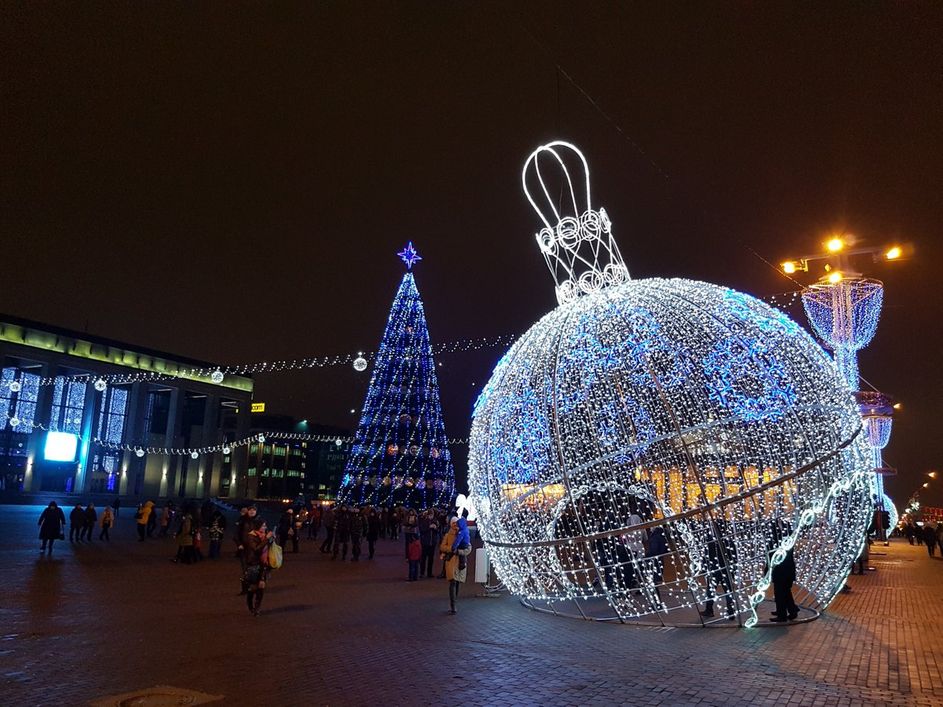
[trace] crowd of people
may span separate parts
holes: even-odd
[[[449,580],[450,613],[455,614],[460,585],[466,581],[466,559],[471,551],[470,533],[465,518],[448,517],[444,510],[431,508],[421,511],[404,507],[382,508],[313,502],[285,508],[271,531],[255,505],[241,509],[233,537],[242,568],[240,596],[245,595],[249,611],[258,616],[267,580],[272,567],[267,559],[274,545],[293,554],[299,553],[303,538],[312,541],[321,554],[329,555],[332,560],[359,562],[364,553],[365,541],[367,561],[375,558],[377,540],[388,538],[395,541],[402,536],[404,558],[407,563],[407,581],[417,581],[421,578],[433,578],[436,556],[441,560],[441,571],[437,577]],[[320,540],[322,526],[324,530],[324,540]]]
[[[902,535],[907,538],[910,545],[926,545],[929,557],[934,557],[938,546],[943,556],[943,522],[936,522],[932,520],[925,521],[922,527],[909,518],[905,521],[903,521],[899,530]]]

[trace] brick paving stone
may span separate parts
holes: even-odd
[[[0,614],[0,705],[74,705],[161,684],[224,695],[226,705],[568,705],[943,705],[943,618],[938,610],[943,560],[928,558],[925,550],[898,540],[871,557],[877,572],[849,578],[853,593],[840,595],[821,619],[805,624],[747,630],[733,628],[658,630],[561,618],[527,610],[513,597],[475,598],[476,585],[465,584],[457,616],[447,615],[447,584],[440,579],[407,583],[401,542],[380,540],[375,561],[333,562],[308,541],[273,575],[261,617],[251,618],[237,593],[238,563],[231,557],[187,567],[168,563],[176,548],[170,539],[136,543],[132,519],[121,517],[111,544],[57,545],[53,559],[39,558],[36,522],[41,508],[0,506],[0,532],[8,541],[0,559],[0,575],[8,579]]]

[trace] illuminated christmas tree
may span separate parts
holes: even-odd
[[[369,388],[338,498],[348,504],[392,505],[400,503],[419,508],[450,503],[454,491],[454,471],[446,438],[434,361],[423,306],[411,268],[421,258],[410,242],[399,255],[408,267],[395,297],[379,349],[374,360]]]

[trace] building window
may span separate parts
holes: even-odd
[[[50,428],[55,431],[64,432],[81,435],[83,411],[86,397],[87,382],[83,380],[69,379],[57,377],[54,382],[54,386],[50,419]]]
[[[13,367],[7,367],[2,370],[2,380],[3,384],[0,388],[0,430],[11,428],[18,432],[30,433],[34,426],[39,388],[39,376]],[[17,379],[21,386],[19,392],[13,394],[10,390],[8,385]],[[10,419],[16,417],[19,421],[19,425],[13,429],[9,424]]]
[[[109,386],[101,397],[97,434],[98,439],[111,444],[121,444],[123,435],[129,394],[128,389],[113,386]]]
[[[274,456],[286,457],[286,448],[281,446],[274,446]]]

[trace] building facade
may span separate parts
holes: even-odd
[[[251,435],[254,439],[249,446],[245,486],[239,490],[239,496],[247,498],[294,500],[302,496],[307,499],[335,500],[351,446],[348,431],[330,427],[308,425],[306,421],[298,422],[288,416],[253,413],[251,425]]]
[[[253,382],[250,377],[226,375],[218,384],[209,375],[192,375],[192,369],[213,369],[212,364],[134,346],[0,314],[0,491],[7,495],[47,492],[79,494],[100,493],[137,498],[231,496],[245,483],[247,471],[247,445],[196,456],[168,452],[222,444],[249,437]]]

